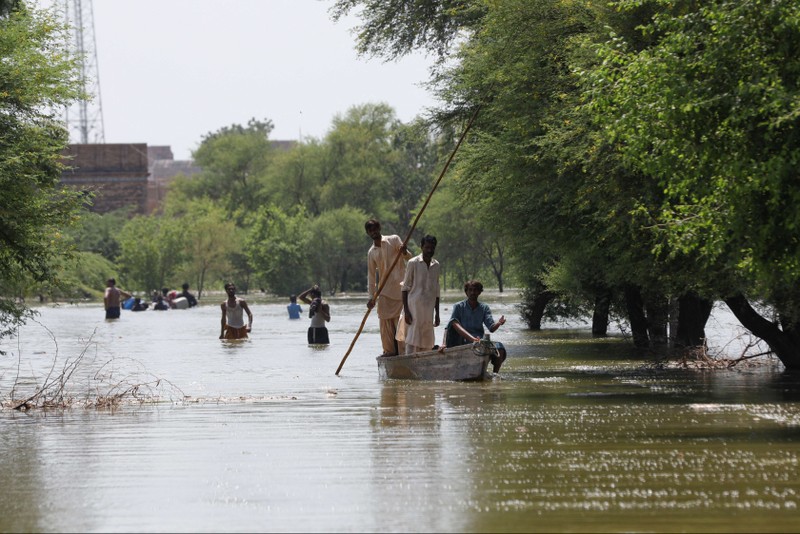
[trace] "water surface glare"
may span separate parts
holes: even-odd
[[[119,321],[105,322],[100,305],[42,307],[40,317],[23,328],[17,338],[0,342],[0,397],[21,400],[68,367],[71,373],[64,385],[64,399],[75,401],[69,409],[0,410],[0,531],[139,532],[291,531],[296,532],[553,532],[796,532],[800,523],[800,380],[771,365],[712,371],[643,367],[644,358],[617,336],[594,341],[584,328],[557,328],[538,333],[526,331],[510,297],[491,296],[495,317],[505,313],[508,323],[492,337],[505,342],[510,354],[499,378],[483,383],[379,381],[375,356],[380,350],[376,316],[369,318],[339,376],[334,375],[365,313],[365,298],[331,299],[330,347],[306,346],[307,319],[289,321],[284,301],[253,301],[254,329],[250,340],[235,343],[219,341],[220,297],[191,310],[125,312]],[[84,401],[123,392],[129,401],[115,408],[84,408]],[[442,316],[460,296],[454,293],[443,300]]]

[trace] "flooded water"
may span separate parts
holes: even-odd
[[[14,339],[0,343],[0,397],[24,400],[46,383],[71,409],[0,410],[0,531],[123,532],[293,531],[298,532],[550,532],[554,531],[607,532],[797,532],[800,521],[800,379],[783,374],[779,365],[742,366],[733,370],[653,369],[620,336],[594,341],[585,327],[526,331],[511,296],[487,298],[497,318],[503,312],[509,322],[492,337],[505,343],[510,354],[499,378],[481,383],[379,381],[375,357],[380,351],[376,316],[371,314],[339,376],[334,375],[365,314],[364,298],[331,299],[330,347],[319,348],[306,345],[307,319],[289,321],[284,302],[250,300],[255,319],[251,339],[243,342],[219,341],[221,295],[192,310],[124,312],[120,321],[106,322],[100,305],[48,307]],[[127,400],[117,407],[84,407],[89,401],[119,395]],[[724,344],[731,327],[718,319],[711,328]],[[442,316],[461,295],[455,293],[443,300]]]

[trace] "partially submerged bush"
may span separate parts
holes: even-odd
[[[32,393],[20,395],[18,391],[22,388],[18,374],[9,395],[0,401],[2,408],[18,410],[64,408],[76,406],[100,408],[116,407],[124,403],[155,403],[167,400],[171,401],[177,396],[181,401],[186,397],[181,390],[169,381],[152,375],[142,368],[140,362],[127,358],[123,360],[134,365],[132,369],[120,369],[120,358],[111,359],[90,375],[79,372],[89,370],[91,364],[84,359],[93,344],[94,331],[80,352],[75,358],[67,358],[60,369],[57,369],[59,352],[58,345],[52,333],[48,330],[55,346],[55,354],[50,369],[41,384],[37,385]],[[21,365],[18,361],[18,370]]]

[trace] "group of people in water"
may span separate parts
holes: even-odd
[[[464,283],[465,299],[455,304],[445,329],[441,345],[435,345],[434,328],[440,326],[440,264],[434,257],[438,239],[431,235],[425,235],[420,242],[421,253],[414,257],[398,235],[382,235],[380,222],[374,218],[365,222],[365,231],[373,243],[367,253],[369,298],[366,305],[369,310],[377,307],[383,356],[391,356],[435,350],[443,351],[448,347],[474,343],[484,338],[485,329],[492,333],[505,323],[504,315],[495,321],[488,305],[477,300],[484,289],[480,281],[470,280]],[[314,285],[298,295],[292,295],[287,309],[290,319],[299,319],[303,310],[297,299],[309,305],[308,315],[311,320],[307,335],[309,345],[326,345],[330,343],[326,322],[331,320],[330,306],[323,298],[319,285]],[[230,282],[225,284],[226,300],[221,303],[221,324],[220,339],[246,339],[252,328],[253,315],[246,301],[236,295],[236,286]],[[164,288],[153,295],[153,309],[164,310],[176,307],[177,299],[186,299],[182,307],[194,307],[198,300],[188,291],[189,285],[185,282],[181,293]],[[106,310],[106,318],[119,318],[121,297],[130,298],[129,294],[117,288],[112,277],[107,283],[104,301]],[[498,372],[507,355],[502,343],[494,342],[497,354],[492,359],[493,371]],[[132,310],[148,309],[148,305],[136,296]]]
[[[116,286],[116,281],[113,277],[106,280],[106,287],[104,295],[104,306],[107,319],[115,319],[120,317],[121,309],[125,308],[134,311],[145,311],[149,309],[160,310],[191,308],[198,305],[197,299],[189,290],[189,283],[183,283],[181,293],[167,288],[152,291],[151,302],[146,302],[140,297],[135,297]]]
[[[182,291],[178,292],[165,287],[160,290],[152,290],[151,300],[154,310],[185,309],[197,306],[198,302],[195,296],[189,292],[189,284],[185,282],[182,286]]]

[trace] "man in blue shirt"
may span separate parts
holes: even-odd
[[[503,315],[495,323],[489,306],[477,300],[483,289],[482,283],[476,280],[469,280],[464,285],[464,290],[467,298],[457,303],[453,307],[450,320],[445,330],[444,348],[472,343],[480,341],[484,334],[484,325],[490,332],[494,332],[506,322]],[[500,367],[506,358],[506,351],[502,343],[494,342],[499,354],[492,357],[493,373],[499,372]]]
[[[300,305],[296,301],[297,298],[296,295],[290,295],[290,303],[287,307],[288,313],[290,319],[300,319],[300,314],[302,313],[302,309]]]

